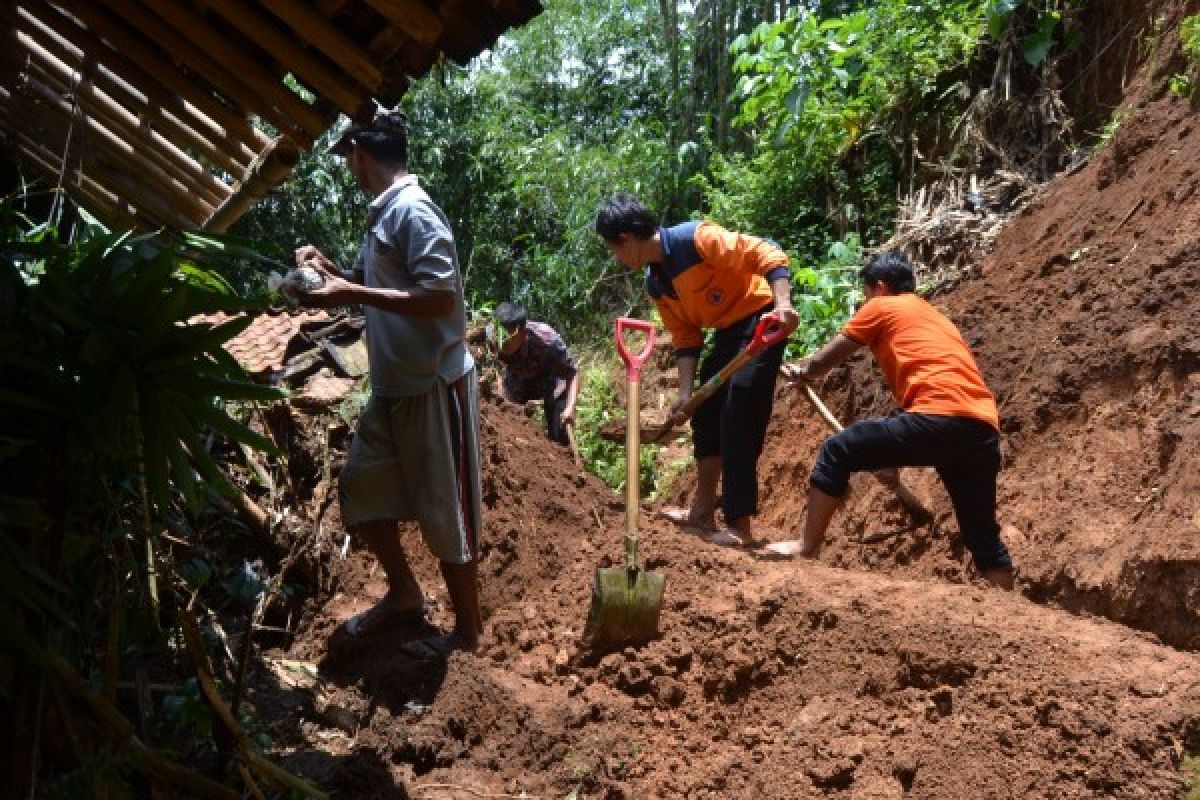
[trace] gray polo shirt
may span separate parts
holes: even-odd
[[[474,365],[465,343],[466,316],[463,289],[454,239],[446,216],[419,185],[416,176],[407,175],[377,197],[369,205],[366,234],[355,268],[363,270],[365,287],[404,290],[416,287],[454,293],[455,305],[451,313],[438,317],[416,317],[391,312],[364,305],[372,393],[382,397],[402,397],[422,394],[430,390],[438,378],[448,383],[457,380]]]

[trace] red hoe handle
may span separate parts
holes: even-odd
[[[615,330],[615,340],[618,351],[627,368],[627,378],[631,381],[639,381],[641,370],[653,350],[655,342],[655,328],[652,322],[630,318],[622,317],[617,319]],[[630,352],[625,341],[625,330],[631,330],[643,332],[646,336],[646,342],[643,349],[639,354],[635,355]]]
[[[778,319],[765,315],[758,321],[752,340],[746,349],[752,353],[757,353],[786,339],[788,334]]]

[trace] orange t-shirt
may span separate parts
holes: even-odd
[[[997,407],[968,346],[954,324],[925,300],[912,293],[875,297],[867,302],[846,325],[842,332],[851,339],[870,348],[889,384],[900,407],[908,412],[978,419],[999,430]]]
[[[708,221],[692,221],[660,230],[663,253],[663,263],[647,268],[647,290],[659,310],[664,325],[671,334],[677,356],[698,356],[704,341],[703,329],[722,329],[769,305],[774,299],[770,281],[789,275],[787,254],[771,241],[730,231]]]

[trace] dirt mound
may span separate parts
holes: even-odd
[[[256,716],[275,732],[285,764],[347,797],[470,797],[469,790],[546,797],[798,798],[837,795],[856,798],[1004,796],[1182,796],[1177,764],[1182,741],[1200,726],[1199,656],[1172,651],[1113,623],[1078,619],[1003,593],[950,584],[903,581],[869,573],[758,562],[746,553],[715,548],[646,514],[641,525],[649,565],[668,576],[662,638],[638,650],[592,655],[578,649],[594,568],[616,562],[623,525],[615,495],[592,478],[574,478],[569,454],[544,439],[518,410],[488,402],[482,429],[487,511],[482,583],[491,641],[479,656],[455,655],[445,664],[414,661],[397,651],[397,645],[422,631],[398,629],[364,642],[348,642],[336,632],[337,623],[383,593],[383,582],[366,555],[352,551],[339,576],[342,594],[318,601],[290,652],[268,654],[268,661],[292,659],[316,664],[323,685],[314,693],[290,690],[262,671],[253,698]],[[410,538],[415,565],[443,626],[450,616],[435,568],[415,538]]]
[[[1195,298],[1200,285],[1200,192],[1200,125],[1183,101],[1166,98],[1129,110],[1111,144],[1084,169],[1053,184],[1003,232],[980,277],[932,300],[960,325],[999,401],[1007,457],[1000,483],[1001,517],[1020,570],[1022,591],[1034,598],[1105,616],[1153,632],[1175,646],[1200,649],[1200,304]],[[829,563],[882,570],[908,576],[965,580],[966,568],[947,497],[931,471],[909,470],[905,478],[940,511],[933,527],[886,536],[907,523],[892,499],[868,478],[856,478],[857,492],[832,530]],[[814,453],[826,433],[801,398],[782,402],[766,457],[768,523],[795,530]],[[844,422],[890,411],[893,399],[868,358],[859,358],[832,377],[822,391]],[[863,536],[883,542],[860,545]]]

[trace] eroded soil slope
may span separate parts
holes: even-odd
[[[1001,520],[1020,570],[1021,590],[1031,597],[1098,614],[1156,633],[1174,646],[1200,649],[1200,246],[1200,121],[1184,102],[1167,97],[1128,111],[1113,141],[1081,171],[1057,180],[1006,227],[977,277],[932,300],[960,325],[1000,403],[1006,458],[1000,486]],[[966,578],[965,558],[946,496],[932,471],[908,470],[904,477],[939,511],[935,526],[886,537],[907,522],[887,493],[868,478],[856,478],[857,493],[833,528],[826,562],[916,577]],[[826,432],[801,397],[783,399],[766,457],[768,523],[792,532],[801,516],[808,469]],[[867,353],[830,377],[821,392],[843,422],[891,411],[892,399]]]
[[[292,650],[270,655],[316,663],[326,687],[318,705],[307,692],[287,691],[262,670],[253,702],[284,745],[285,763],[346,797],[470,797],[470,790],[561,798],[578,789],[578,797],[793,798],[839,796],[859,798],[1057,796],[1183,797],[1178,762],[1183,746],[1200,746],[1200,657],[1166,648],[1115,623],[1080,618],[996,591],[942,582],[903,580],[868,572],[760,562],[745,553],[715,548],[652,519],[644,519],[645,555],[669,580],[662,639],[642,648],[595,657],[578,652],[577,637],[587,613],[593,569],[616,560],[623,525],[613,494],[592,479],[574,478],[569,454],[539,437],[522,413],[488,403],[484,431],[488,515],[483,585],[491,641],[479,656],[456,655],[446,664],[412,661],[396,645],[422,631],[400,629],[365,642],[346,642],[336,623],[383,593],[383,583],[362,554],[352,551],[341,576],[342,593],[318,602]],[[410,537],[419,572],[445,626],[449,620],[443,590],[420,544]],[[330,722],[329,704],[350,712],[345,731]]]

